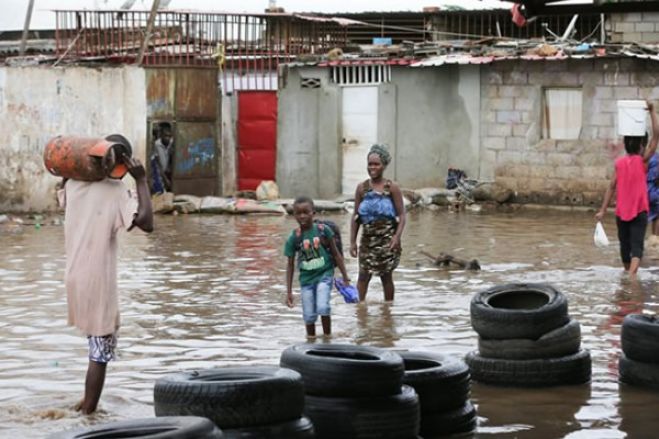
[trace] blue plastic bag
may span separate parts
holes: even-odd
[[[343,297],[346,303],[359,303],[359,297],[357,289],[353,286],[344,284],[341,279],[336,278],[334,283],[338,291]]]

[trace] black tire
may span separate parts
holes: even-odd
[[[470,368],[472,379],[487,384],[522,387],[532,387],[555,386],[587,383],[591,378],[591,360],[590,353],[584,349],[575,354],[563,357],[550,359],[522,360],[508,360],[484,358],[475,351],[467,354],[466,361]]]
[[[537,339],[546,333],[569,323],[567,298],[551,286],[546,284],[507,284],[498,286],[476,294],[470,303],[471,320],[474,330],[482,337],[488,339]]]
[[[301,416],[304,404],[304,392],[300,375],[296,371],[268,366],[252,366],[221,368],[175,374],[157,380],[154,389],[155,416],[186,415],[209,417],[221,429],[239,428],[277,423],[294,420]]]
[[[580,350],[581,340],[581,334],[580,325],[578,321],[571,319],[567,324],[551,331],[545,334],[536,340],[528,339],[506,339],[502,340],[490,339],[479,337],[478,344],[480,355],[486,358],[492,358],[518,360],[545,359],[561,357],[571,355],[576,353]]]
[[[307,417],[302,417],[296,420],[278,424],[273,424],[265,426],[224,430],[223,433],[225,439],[315,439],[315,435],[313,425]]]
[[[621,335],[622,349],[627,358],[640,362],[653,363],[659,363],[659,317],[637,314],[631,314],[626,316],[622,324]]]
[[[396,353],[372,347],[336,344],[302,344],[289,347],[281,355],[280,366],[295,370],[301,374],[304,383],[304,387],[306,395],[337,397],[362,397],[394,395],[400,393],[403,379],[404,367],[402,358]]]
[[[419,397],[421,413],[429,412],[434,413],[448,411],[462,407],[469,398],[470,392],[470,379],[469,368],[462,360],[441,354],[410,351],[398,352],[403,359],[405,367],[404,384],[413,387]]]
[[[48,439],[104,439],[127,438],[160,439],[220,439],[224,438],[222,433],[209,419],[197,417],[163,417],[159,418],[142,419],[95,425],[96,426],[50,435]]]
[[[384,396],[368,398],[333,398],[313,396],[306,396],[305,413],[313,422],[317,439],[337,439],[341,438],[362,439],[416,439],[418,434],[420,414],[418,397],[412,388],[404,385],[400,394],[391,396]]]
[[[477,427],[477,416],[475,408],[470,402],[466,402],[463,406],[455,410],[445,412],[431,413],[421,413],[420,434],[424,439],[431,439],[440,436],[444,436],[453,434],[471,432]]]
[[[619,361],[619,378],[621,382],[631,385],[645,387],[655,389],[659,389],[659,364],[639,362],[622,355]]]

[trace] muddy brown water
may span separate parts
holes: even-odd
[[[63,228],[57,226],[0,228],[3,248],[0,258],[0,437],[22,438],[43,437],[49,433],[101,422],[153,416],[153,383],[159,377],[170,372],[227,365],[276,364],[284,347],[304,340],[299,300],[291,311],[284,304],[284,260],[281,255],[284,237],[295,225],[293,217],[227,216],[158,216],[153,235],[122,236],[120,258],[122,326],[119,343],[120,359],[111,365],[98,414],[82,417],[71,409],[81,396],[86,368],[86,340],[66,325],[66,305],[62,279],[65,266]],[[627,313],[654,313],[658,310],[657,289],[659,274],[655,260],[647,259],[638,283],[630,283],[620,272],[616,239],[603,251],[594,247],[592,213],[544,211],[517,213],[454,213],[425,211],[411,213],[403,241],[404,255],[395,276],[397,291],[394,306],[383,303],[379,282],[374,282],[365,305],[345,305],[337,293],[332,296],[334,341],[403,349],[426,350],[462,356],[476,347],[476,335],[470,327],[469,302],[475,292],[505,282],[549,282],[568,294],[571,315],[582,323],[582,346],[592,351],[593,381],[587,385],[546,389],[512,389],[473,384],[472,400],[478,407],[479,425],[475,438],[592,438],[655,437],[659,428],[659,394],[617,384],[620,324]],[[433,268],[421,250],[434,254],[444,251],[466,259],[477,258],[484,269],[477,273]],[[342,228],[345,241],[348,235],[348,215],[332,215]],[[348,259],[348,271],[356,278],[357,260]],[[604,226],[612,239],[615,227],[610,216]]]

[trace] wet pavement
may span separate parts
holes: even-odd
[[[123,235],[119,262],[122,318],[119,342],[119,360],[110,365],[99,413],[88,418],[71,410],[82,394],[87,352],[86,340],[66,325],[66,303],[62,280],[65,262],[63,228],[58,226],[0,228],[3,250],[0,259],[0,437],[25,438],[42,437],[48,433],[94,423],[153,416],[153,382],[168,372],[225,365],[276,364],[284,347],[305,340],[298,298],[295,309],[285,307],[285,261],[281,254],[285,235],[296,226],[292,217],[232,216],[158,216],[153,235]],[[424,211],[411,213],[403,240],[404,254],[396,275],[396,304],[384,304],[379,283],[374,279],[366,304],[344,304],[337,293],[333,293],[333,342],[425,350],[462,356],[476,347],[476,335],[470,327],[469,302],[474,292],[505,282],[549,282],[568,295],[570,314],[582,324],[582,345],[593,354],[593,379],[588,385],[547,389],[512,389],[473,384],[472,398],[480,415],[476,438],[652,438],[659,429],[659,394],[617,384],[620,326],[625,314],[638,312],[655,313],[659,309],[657,261],[647,258],[637,283],[629,283],[619,267],[616,239],[604,250],[594,248],[592,212],[529,211],[521,213],[458,213]],[[421,250],[435,254],[444,251],[466,259],[477,258],[484,269],[478,273],[433,268]],[[340,225],[347,246],[349,215],[332,215]],[[612,214],[604,225],[610,239],[616,237]],[[348,258],[348,271],[356,278],[357,260]]]

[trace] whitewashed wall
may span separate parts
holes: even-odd
[[[145,78],[144,70],[136,67],[104,68],[74,67],[55,68],[51,67],[0,67],[0,211],[41,211],[55,209],[54,187],[58,180],[47,172],[43,165],[43,149],[49,139],[60,134],[101,137],[113,133],[122,133],[133,143],[135,156],[144,162],[146,151],[147,127],[146,117],[147,113]]]

